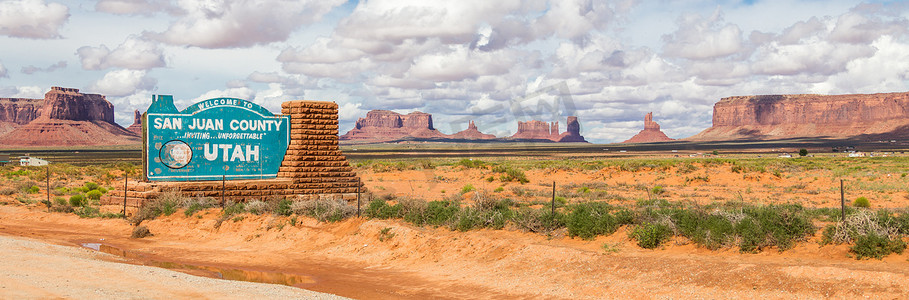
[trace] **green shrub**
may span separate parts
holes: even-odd
[[[131,221],[136,225],[138,225],[145,220],[150,220],[162,215],[166,215],[168,216],[176,212],[177,209],[181,204],[189,202],[189,198],[185,197],[178,191],[166,191],[159,194],[157,198],[144,204],[134,216]]]
[[[727,218],[719,215],[709,214],[701,210],[685,209],[673,209],[670,217],[680,234],[697,244],[713,250],[720,248],[730,243],[731,239],[736,236],[736,229],[733,223]]]
[[[799,151],[799,155],[803,157],[808,155],[808,150],[806,149],[800,149]]]
[[[100,209],[98,208],[93,207],[89,206],[84,206],[76,210],[73,212],[81,218],[91,218],[96,217],[100,214]]]
[[[70,206],[74,207],[78,207],[82,206],[86,204],[86,202],[83,196],[78,194],[74,195],[69,198],[69,202]]]
[[[496,192],[502,192],[504,191],[504,187],[502,186],[500,186],[498,187],[492,191]]]
[[[661,186],[656,186],[652,188],[651,192],[655,195],[659,195],[663,193],[664,191],[663,187]]]
[[[338,199],[334,200],[320,200],[296,201],[291,204],[291,210],[298,215],[305,215],[310,216],[322,222],[337,222],[353,216],[356,212],[356,208],[348,205],[346,201]]]
[[[365,211],[364,210],[364,215],[370,218],[385,219],[390,219],[399,217],[399,213],[401,208],[400,206],[392,206],[388,205],[386,201],[381,199],[375,199],[369,203]]]
[[[180,206],[185,208],[184,215],[188,217],[193,215],[197,212],[202,210],[216,206],[217,202],[213,198],[203,197],[197,198],[187,198],[183,200]]]
[[[29,194],[36,194],[40,191],[40,187],[34,185],[30,187],[25,191]]]
[[[859,197],[854,200],[853,205],[854,207],[869,208],[870,206],[870,201],[865,197]]]
[[[515,225],[524,230],[537,233],[549,233],[557,229],[565,227],[565,215],[559,212],[552,213],[549,208],[541,209],[536,209],[524,208],[515,212],[513,216],[512,221]]]
[[[759,207],[748,207],[743,210],[747,217],[735,226],[741,239],[740,250],[746,252],[754,252],[769,246],[777,246],[781,251],[792,248],[797,240],[802,240],[814,234],[816,229],[802,207],[797,205],[789,205],[775,206],[771,205]]]
[[[486,163],[480,160],[475,160],[466,158],[461,160],[455,165],[463,166],[467,168],[479,168],[483,167],[487,164]]]
[[[570,212],[565,218],[565,222],[570,237],[578,237],[589,240],[594,238],[599,235],[609,235],[615,232],[621,224],[618,218],[610,213],[614,208],[609,204],[601,202],[591,202],[573,205],[569,208]],[[620,221],[628,221],[630,220],[624,219]]]
[[[277,202],[275,209],[275,214],[285,216],[290,216],[293,212],[292,207],[291,209],[292,201],[288,199],[282,199]]]
[[[477,190],[476,189],[476,188],[470,184],[465,184],[460,191],[461,194],[464,194],[469,192]]]
[[[98,190],[92,190],[86,193],[86,197],[91,200],[100,200],[100,198],[102,195],[102,193]]]
[[[91,190],[96,190],[100,187],[97,183],[91,182],[86,182],[83,186],[84,190],[85,188],[84,192],[93,191]]]
[[[906,247],[906,245],[900,238],[892,239],[886,236],[885,236],[872,233],[870,234],[858,236],[855,241],[855,245],[850,248],[850,251],[856,255],[856,259],[873,258],[881,259],[886,256],[892,253],[901,254]]]
[[[223,208],[221,214],[223,216],[231,216],[244,213],[246,212],[246,207],[244,203],[236,202],[238,203],[230,203]]]
[[[246,205],[246,210],[250,213],[257,215],[260,215],[268,211],[268,206],[266,202],[259,200],[252,200],[254,201],[249,201]]]
[[[424,225],[439,226],[443,226],[454,220],[455,216],[460,212],[460,203],[453,201],[432,201],[425,204],[427,205],[422,215],[422,218],[416,219],[410,218],[409,221],[419,226]]]
[[[395,233],[391,232],[392,227],[386,227],[380,230],[378,240],[384,242],[390,240],[395,236]]]
[[[457,215],[455,215],[452,228],[461,231],[466,231],[474,229],[483,228],[500,229],[504,228],[505,224],[511,217],[510,210],[506,209],[504,211],[496,210],[486,210],[468,207],[458,211]]]
[[[635,227],[630,236],[639,242],[636,243],[641,247],[649,249],[657,248],[672,237],[673,233],[670,227],[664,224],[652,223],[645,223]]]

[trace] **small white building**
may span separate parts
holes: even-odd
[[[848,157],[864,157],[866,156],[864,152],[852,152],[848,154]]]
[[[49,164],[50,163],[46,160],[41,159],[28,156],[23,156],[19,157],[19,162],[20,166],[44,166]]]

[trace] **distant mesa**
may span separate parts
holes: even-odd
[[[358,118],[354,128],[341,136],[340,140],[356,142],[386,142],[406,140],[449,141],[467,141],[471,140],[484,141],[532,141],[555,142],[586,142],[580,134],[580,126],[576,117],[568,117],[568,131],[559,134],[558,122],[548,123],[538,121],[518,122],[518,132],[508,138],[498,138],[493,135],[480,132],[474,121],[469,121],[467,129],[450,135],[442,133],[433,127],[431,114],[420,112],[414,112],[404,115],[395,112],[384,110],[373,110],[368,112],[366,118]]]
[[[419,112],[413,112],[406,115],[402,115],[398,113],[386,110],[373,110],[368,112],[366,118],[359,118],[356,123],[355,128],[340,137],[341,140],[366,140],[379,142],[397,140],[405,138],[441,138],[446,136],[433,128],[432,117],[430,114]]]
[[[576,116],[569,116],[567,120],[567,131],[560,134],[559,122],[552,122],[548,123],[535,120],[524,122],[518,121],[518,127],[517,132],[510,138],[517,140],[546,140],[554,142],[587,142],[580,134],[580,126]]]
[[[664,134],[660,129],[660,125],[653,121],[652,111],[645,115],[644,120],[644,129],[637,134],[631,138],[621,143],[650,143],[659,142],[674,141]]]
[[[140,142],[137,135],[114,123],[113,105],[100,94],[84,94],[73,88],[52,87],[45,95],[45,99],[0,98],[0,146],[6,147],[25,146],[70,146],[134,144]]]
[[[833,95],[816,95],[812,94],[741,96],[723,98],[714,105],[713,126],[693,136],[685,139],[694,141],[717,140],[756,139],[760,140],[798,138],[849,138],[880,139],[905,138],[909,137],[909,92],[895,93]]]
[[[126,129],[131,132],[137,135],[137,136],[141,136],[142,134],[142,114],[139,110],[135,110],[134,113],[134,123],[132,124],[128,127]]]

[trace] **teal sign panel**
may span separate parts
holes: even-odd
[[[230,179],[260,179],[276,177],[289,144],[290,117],[286,115],[275,115],[259,105],[245,100],[232,98],[217,98],[205,100],[192,105],[178,112],[170,95],[155,95],[146,115],[145,126],[146,176],[150,181],[196,181]]]

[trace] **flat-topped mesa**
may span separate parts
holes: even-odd
[[[547,123],[542,121],[534,120],[525,122],[519,121],[517,131],[511,138],[515,139],[534,140],[555,140],[558,136],[558,123],[556,122]]]
[[[660,129],[660,125],[653,121],[652,111],[645,115],[644,120],[644,129],[637,134],[631,138],[621,143],[641,143],[664,142],[673,140],[664,134]]]
[[[78,89],[72,88],[53,87],[45,95],[44,106],[39,118],[46,119],[68,120],[79,121],[104,121],[110,123],[114,123],[113,105],[103,96],[98,94],[86,94],[80,93]]]
[[[567,131],[563,133],[559,134],[559,122],[546,123],[541,121],[533,120],[525,122],[518,121],[518,128],[516,133],[510,137],[511,139],[528,140],[547,140],[555,142],[587,142],[580,134],[580,126],[577,117],[573,116],[569,116],[567,120]]]
[[[0,99],[0,146],[55,146],[131,144],[139,142],[137,135],[114,123],[114,114],[113,105],[100,94],[81,94],[78,89],[72,88],[52,87],[45,95],[44,99]]]
[[[859,136],[892,137],[901,137],[909,135],[909,92],[893,93],[834,95],[818,95],[814,94],[739,96],[723,98],[714,105],[713,126],[687,139],[694,140],[765,139],[777,139],[803,137],[826,138],[847,138]]]
[[[23,125],[37,118],[44,103],[43,99],[8,98],[0,98],[0,123],[4,122],[11,123],[18,125]]]
[[[366,118],[359,118],[355,124],[355,128],[340,137],[341,140],[362,140],[385,141],[395,140],[409,137],[424,138],[438,138],[446,136],[434,129],[431,115],[423,112],[414,112],[404,115],[392,111],[384,110],[373,110],[368,112]]]

